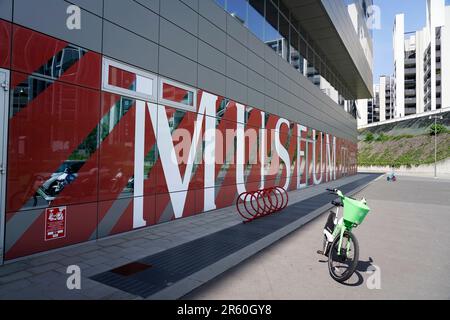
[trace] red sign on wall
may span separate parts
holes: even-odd
[[[45,241],[47,241],[66,237],[66,215],[67,209],[64,205],[64,207],[47,208],[45,216],[46,220],[45,225]]]

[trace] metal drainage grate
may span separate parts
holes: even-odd
[[[117,274],[121,276],[130,276],[148,269],[152,267],[153,266],[140,262],[134,262],[127,264],[117,268],[110,270],[110,272]]]

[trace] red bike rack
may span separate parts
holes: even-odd
[[[243,192],[239,195],[236,201],[236,207],[238,212],[244,219],[244,223],[281,211],[288,205],[288,192],[282,187],[276,186],[268,188],[254,191]]]

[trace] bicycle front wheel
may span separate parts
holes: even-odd
[[[355,236],[349,231],[344,231],[340,252],[339,249],[339,245],[340,235],[336,237],[331,245],[330,250],[328,256],[328,266],[331,277],[335,280],[339,282],[344,282],[352,276],[356,269],[359,260],[359,247],[358,242]]]

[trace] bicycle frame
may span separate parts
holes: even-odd
[[[339,219],[339,207],[337,207],[336,213],[336,217],[337,221],[334,230],[332,234],[332,239],[331,244],[337,236],[340,235],[340,237],[338,247],[338,255],[341,255],[341,251],[343,238],[345,231],[351,232],[352,228],[353,230],[353,225],[349,225],[344,222],[343,214]],[[342,202],[345,197],[340,190],[338,191],[337,194],[340,198]],[[350,242],[347,242],[346,254],[348,254],[350,249]]]

